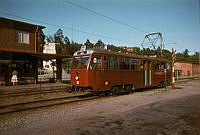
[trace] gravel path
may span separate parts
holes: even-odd
[[[75,104],[62,105],[18,113],[0,116],[0,135],[39,135],[37,134],[45,135],[135,135],[185,135],[189,134],[196,135],[200,135],[200,81],[195,80],[191,82],[180,84],[181,89],[165,91],[164,90],[160,91],[140,92],[128,95],[118,96],[83,102]]]

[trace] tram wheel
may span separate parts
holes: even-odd
[[[119,88],[120,87],[114,86],[111,91],[112,91],[113,95],[119,95],[121,93]]]
[[[125,85],[124,90],[125,88],[125,92],[130,93],[132,92],[132,85]]]

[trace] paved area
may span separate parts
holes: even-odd
[[[105,98],[96,100],[83,102],[76,104],[67,104],[29,111],[22,112],[5,115],[0,116],[0,134],[5,135],[36,135],[40,134],[45,135],[125,135],[167,135],[200,135],[200,105],[199,107],[200,99],[200,80],[193,80],[195,81],[182,83],[178,86],[180,89],[165,91],[166,90],[153,92],[152,91],[146,92],[140,92],[128,95],[124,95],[122,96]]]

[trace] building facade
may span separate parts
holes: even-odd
[[[43,69],[52,71],[56,70],[54,71],[58,70],[56,68],[55,62],[56,64],[56,59],[51,59],[53,60],[44,60],[43,63]],[[46,43],[44,46],[44,48],[43,53],[48,54],[56,54],[56,43]]]
[[[126,50],[130,52],[131,52],[135,49],[140,47],[130,47],[124,46],[120,46],[118,47]]]
[[[42,29],[46,28],[43,26],[36,25],[18,21],[0,17],[0,85],[11,85],[11,80],[13,71],[17,72],[18,82],[25,83],[26,81],[29,83],[36,83],[37,81],[37,74],[38,60],[41,59],[42,55],[41,56],[44,39],[44,35]]]
[[[192,71],[193,75],[200,75],[200,64],[193,64],[192,67]]]
[[[194,64],[186,62],[175,62],[175,71],[176,75],[178,74],[180,76],[190,76],[199,75],[200,73],[200,64]]]
[[[49,60],[43,60],[43,66],[42,70],[39,70],[39,72],[43,72],[45,74],[37,76],[40,78],[44,78],[43,80],[45,80],[45,78],[43,76],[47,77],[46,79],[47,81],[49,77],[50,78],[57,78],[57,75],[55,74],[57,71],[57,63],[56,59],[53,59]],[[43,53],[46,54],[55,54],[53,55],[57,54],[56,51],[56,46],[61,44],[57,43],[46,43],[44,46],[44,48]],[[62,70],[62,81],[66,81],[70,80],[70,75],[67,71],[67,69],[63,67]],[[40,79],[39,80],[40,82]]]

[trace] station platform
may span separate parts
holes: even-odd
[[[0,86],[0,95],[3,94],[7,94],[20,92],[35,91],[44,90],[59,89],[68,88],[72,86],[68,83],[41,83],[39,84],[29,84],[23,85],[7,86]]]

